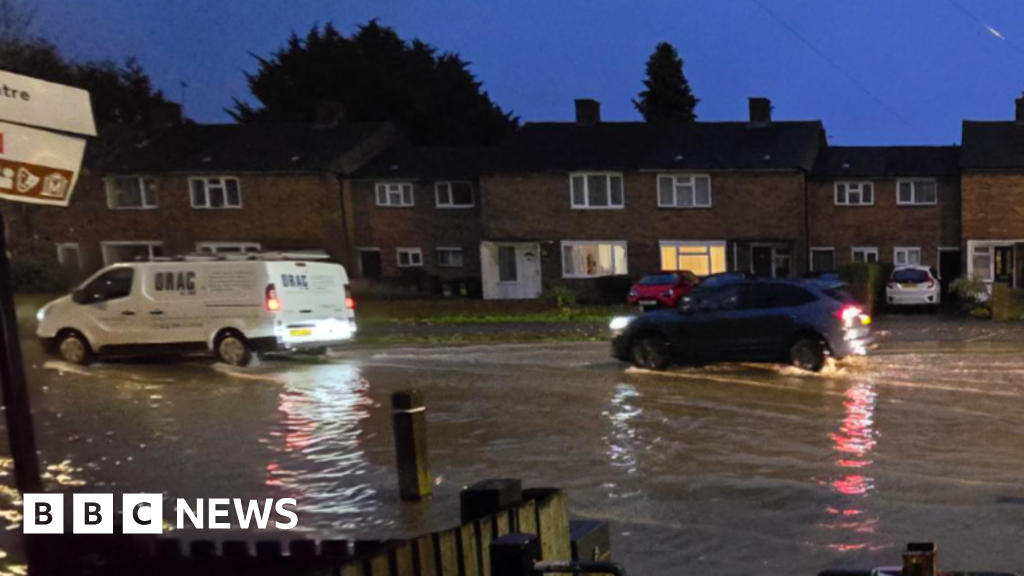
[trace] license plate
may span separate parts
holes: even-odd
[[[657,305],[657,301],[655,300],[641,300],[640,299],[639,304],[643,306],[650,306]]]
[[[309,329],[294,329],[289,332],[290,336],[297,337],[306,336],[310,336],[313,332]]]
[[[904,283],[900,285],[902,286],[900,287],[907,289],[913,289],[918,287],[918,283]]]

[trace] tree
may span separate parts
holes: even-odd
[[[653,122],[673,120],[692,122],[697,119],[695,109],[700,100],[695,97],[683,72],[683,61],[673,46],[667,42],[660,42],[646,64],[647,78],[644,82],[646,89],[639,94],[639,100],[634,100],[634,105],[647,122]]]
[[[483,145],[495,143],[517,127],[518,120],[495,104],[469,69],[469,64],[456,54],[443,52],[419,40],[405,41],[391,28],[372,20],[349,37],[342,35],[333,25],[315,26],[302,38],[293,33],[284,47],[267,58],[254,55],[258,63],[257,72],[246,74],[250,92],[260,104],[258,108],[237,99],[229,113],[240,122],[290,121],[307,122],[315,120],[318,103],[329,102],[343,104],[346,119],[354,121],[394,121],[414,143],[425,145]]]

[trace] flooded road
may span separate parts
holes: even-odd
[[[819,376],[773,365],[726,365],[652,373],[637,371],[609,359],[605,344],[565,344],[347,351],[326,361],[282,358],[239,372],[204,358],[70,368],[27,352],[39,441],[44,462],[51,467],[50,483],[80,490],[162,492],[169,498],[297,498],[300,528],[318,537],[386,536],[426,530],[456,522],[458,489],[486,478],[519,477],[525,485],[568,487],[573,516],[608,520],[613,526],[613,556],[634,574],[736,574],[757,572],[813,574],[826,567],[864,567],[897,563],[906,541],[938,540],[943,568],[1024,569],[1024,344],[982,342],[897,345]],[[423,390],[428,406],[430,457],[438,495],[430,505],[398,504],[390,421],[389,393],[409,386]],[[0,545],[16,556],[17,513],[0,516]],[[13,493],[0,491],[0,512],[12,510]]]

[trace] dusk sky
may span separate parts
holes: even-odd
[[[600,99],[606,120],[638,120],[631,101],[642,88],[645,61],[659,40],[673,42],[686,62],[685,71],[698,98],[700,120],[744,120],[748,96],[768,96],[774,101],[776,119],[822,119],[833,144],[947,144],[959,142],[961,119],[1010,119],[1014,100],[1024,88],[1024,1],[996,0],[408,0],[37,0],[39,30],[75,58],[120,60],[135,55],[171,99],[181,99],[179,81],[187,81],[186,114],[200,122],[226,122],[232,97],[248,97],[243,72],[256,69],[251,53],[267,55],[282,46],[290,32],[331,21],[346,34],[373,17],[396,29],[403,38],[417,37],[439,48],[460,53],[495,101],[525,121],[572,119],[574,97]]]

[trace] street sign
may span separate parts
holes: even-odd
[[[77,180],[85,148],[85,141],[79,138],[57,134],[26,127],[0,122],[0,199],[28,203],[67,206]]]
[[[0,120],[10,121],[26,125],[89,136],[97,136],[89,93],[84,90],[7,72],[0,70]]]

